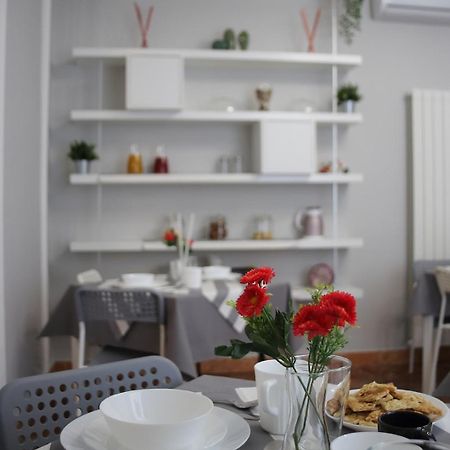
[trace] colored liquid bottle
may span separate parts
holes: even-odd
[[[130,153],[128,157],[127,173],[132,174],[142,174],[143,172],[143,167],[141,154],[139,153],[138,148],[135,144],[130,147]]]
[[[153,172],[156,173],[167,173],[169,172],[169,168],[167,156],[165,154],[164,147],[162,146],[158,146],[156,150],[156,156],[153,165]]]

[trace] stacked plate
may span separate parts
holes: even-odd
[[[213,406],[212,402],[202,394],[173,389],[155,389],[126,392],[109,397],[101,403],[100,410],[81,416],[65,427],[61,434],[61,443],[66,450],[136,450],[150,448],[154,449],[219,450],[236,450],[246,442],[250,434],[250,428],[245,420],[233,412]]]

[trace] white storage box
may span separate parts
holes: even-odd
[[[315,173],[317,169],[316,134],[316,124],[312,121],[290,121],[264,120],[254,126],[253,153],[253,164],[255,172],[263,174],[308,174]]]
[[[178,110],[183,108],[184,94],[184,62],[181,57],[173,56],[156,56],[134,55],[126,58],[126,109],[135,110]]]

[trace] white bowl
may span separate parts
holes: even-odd
[[[347,450],[351,449],[360,450],[368,450],[375,444],[383,442],[404,442],[409,440],[404,437],[388,433],[380,432],[357,432],[343,435],[334,440],[331,444],[331,450]]]
[[[231,267],[223,266],[206,266],[204,267],[203,268],[203,276],[208,279],[224,279],[230,276],[231,272]]]
[[[132,449],[177,450],[197,450],[202,448],[206,439],[205,427],[213,410],[213,402],[208,398],[200,393],[174,389],[151,389],[126,392],[109,397],[101,402],[100,409],[103,414],[113,436],[126,447]]]
[[[123,275],[122,273],[121,278],[123,285],[127,286],[136,287],[149,287],[153,285],[155,281],[155,275],[150,273],[128,273]]]

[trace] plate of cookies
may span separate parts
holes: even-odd
[[[343,425],[348,428],[358,431],[373,431],[377,429],[378,416],[386,411],[406,410],[416,411],[425,414],[434,422],[436,422],[443,418],[448,412],[447,406],[437,398],[424,394],[412,391],[399,389],[392,383],[379,383],[373,382],[362,386],[360,389],[350,390],[347,402]]]

